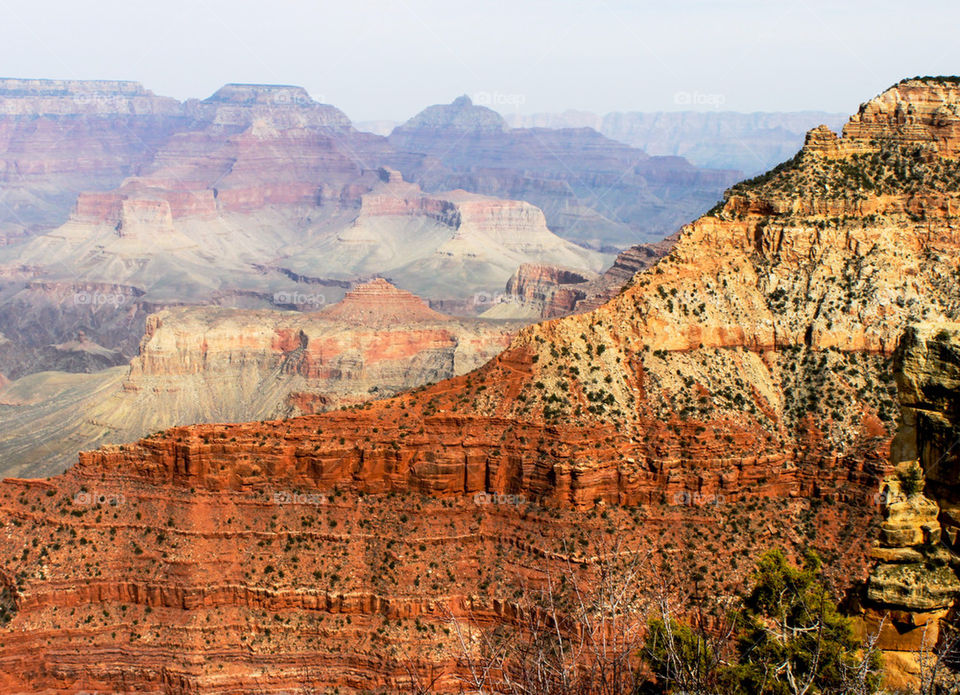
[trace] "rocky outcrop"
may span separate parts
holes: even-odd
[[[528,311],[537,318],[550,318],[573,313],[578,303],[587,296],[583,287],[597,277],[562,267],[539,264],[522,264],[508,281],[505,290],[505,302],[517,305],[520,311],[524,312]],[[503,311],[498,305],[495,310]]]
[[[915,324],[905,331],[896,354],[896,371],[901,407],[901,421],[890,453],[896,472],[884,480],[879,496],[885,518],[872,557],[877,560],[867,587],[866,628],[879,631],[878,647],[883,649],[889,672],[888,683],[895,687],[915,687],[919,681],[922,659],[939,644],[943,628],[954,629],[947,620],[960,590],[960,558],[957,554],[957,478],[960,467],[952,449],[957,440],[960,411],[960,324],[936,322]]]
[[[415,184],[406,182],[396,170],[381,167],[369,191],[361,196],[360,210],[346,227],[321,239],[312,239],[308,248],[284,263],[291,269],[334,276],[383,274],[399,284],[433,300],[460,299],[464,313],[478,313],[486,308],[481,301],[469,301],[501,287],[520,264],[532,262],[563,264],[590,273],[600,269],[608,257],[563,240],[548,228],[542,211],[525,201],[499,199],[458,190],[426,194]]]
[[[512,630],[518,593],[544,586],[565,571],[590,574],[609,539],[621,534],[628,548],[689,583],[696,572],[707,595],[729,595],[744,585],[752,556],[771,546],[818,549],[838,590],[847,591],[867,581],[870,540],[910,527],[903,518],[882,531],[874,496],[890,467],[890,442],[898,417],[890,358],[904,324],[950,318],[960,311],[955,275],[958,239],[951,225],[958,194],[951,180],[957,162],[932,141],[915,157],[915,142],[891,138],[877,150],[846,133],[833,157],[812,146],[771,175],[734,188],[722,206],[683,229],[672,251],[597,310],[524,328],[503,353],[473,372],[409,393],[343,411],[271,422],[174,428],[131,444],[85,453],[70,471],[49,481],[6,481],[0,488],[0,554],[15,608],[0,645],[0,670],[20,689],[119,684],[174,693],[241,690],[254,678],[265,688],[285,688],[297,677],[313,688],[402,689],[410,663],[451,677],[439,687],[455,691],[457,633],[450,617]],[[923,528],[930,511],[921,503],[913,512]]]
[[[651,157],[644,152],[612,140],[589,128],[548,129],[542,128],[509,128],[504,118],[489,108],[473,104],[469,97],[461,97],[448,105],[432,106],[393,130],[388,140],[402,154],[396,160],[396,168],[431,192],[459,188],[498,197],[525,200],[544,210],[549,227],[560,236],[594,248],[623,247],[636,242],[658,240],[708,208],[718,199],[723,189],[737,179],[736,172],[698,169],[679,157]]]
[[[960,153],[960,111],[956,102],[957,82],[951,78],[926,77],[904,80],[874,99],[862,105],[858,114],[854,115],[844,129],[845,140],[868,144],[875,139],[882,141],[894,138],[899,142],[923,146],[934,146],[942,156],[955,157]],[[879,143],[870,146],[878,147]]]

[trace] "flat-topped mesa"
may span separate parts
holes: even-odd
[[[360,195],[361,210],[359,215],[364,218],[386,216],[427,216],[455,229],[460,223],[460,216],[457,207],[453,202],[424,194],[419,185],[404,180],[401,173],[393,169],[385,167],[377,170],[377,181],[370,191]]]
[[[410,323],[428,321],[443,321],[450,318],[429,308],[424,301],[412,293],[398,288],[383,278],[376,278],[368,282],[360,284],[347,293],[342,301],[321,312],[325,318],[374,326],[380,326],[390,323]]]
[[[351,123],[347,115],[332,105],[317,103],[303,87],[279,85],[227,84],[205,100],[191,104],[200,116],[216,125],[249,127],[255,125],[261,128],[271,126],[279,128],[351,128]]]
[[[475,194],[460,190],[454,190],[437,196],[456,205],[459,215],[458,238],[479,235],[496,239],[508,249],[532,249],[542,243],[552,244],[553,235],[548,228],[543,210],[525,201],[500,199]]]
[[[507,248],[527,246],[535,242],[540,234],[549,233],[543,211],[525,201],[491,197],[460,190],[425,194],[418,184],[404,181],[399,172],[383,168],[378,174],[380,180],[370,192],[361,196],[361,216],[428,216],[464,234],[478,234],[498,237]]]
[[[128,237],[134,236],[136,228],[148,234],[153,230],[160,233],[172,231],[174,218],[195,217],[211,217],[217,213],[217,201],[212,190],[181,191],[149,190],[141,186],[131,185],[118,190],[106,192],[82,192],[78,196],[70,217],[73,222],[112,225],[119,236]]]
[[[100,80],[57,80],[1,78],[0,83],[0,116],[18,116],[127,115],[153,115],[178,116],[184,113],[183,105],[176,99],[158,96],[137,82]]]
[[[204,101],[208,103],[259,104],[274,106],[283,106],[296,105],[307,106],[316,104],[304,87],[289,85],[275,85],[230,83],[225,85]]]
[[[62,80],[40,79],[0,78],[0,96],[67,96],[87,94],[104,94],[130,96],[153,96],[152,92],[144,88],[141,83],[133,81],[95,80]]]

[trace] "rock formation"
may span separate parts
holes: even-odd
[[[916,686],[922,657],[937,647],[947,618],[960,591],[958,541],[960,458],[953,450],[960,434],[960,323],[931,322],[909,326],[899,344],[895,365],[901,405],[901,422],[890,453],[895,472],[884,481],[880,493],[885,518],[878,543],[871,554],[878,562],[869,575],[865,628],[880,631],[878,646],[885,651],[891,686]]]
[[[645,152],[614,141],[589,128],[549,129],[510,129],[503,117],[463,96],[448,105],[432,106],[393,130],[388,141],[402,153],[421,153],[420,157],[397,158],[395,167],[429,191],[460,188],[497,197],[523,199],[543,209],[550,228],[562,237],[596,248],[612,246],[622,248],[638,241],[656,241],[709,208],[738,177],[737,172],[698,169],[679,157],[651,157]]]
[[[127,366],[81,375],[50,371],[23,377],[0,388],[0,429],[4,434],[0,452],[4,475],[54,475],[76,461],[77,452],[104,444],[130,441],[171,426],[191,423],[245,421],[320,412],[379,398],[464,373],[482,365],[502,350],[523,324],[518,322],[462,319],[438,314],[416,297],[379,279],[352,288],[341,302],[311,313],[205,307],[174,307],[148,316],[138,355]],[[102,360],[105,366],[116,363],[116,356],[81,336],[56,348],[75,359]]]
[[[735,187],[716,210],[684,228],[672,251],[595,311],[524,328],[503,353],[479,369],[419,390],[348,410],[281,421],[174,428],[134,443],[84,453],[69,472],[48,481],[7,480],[0,487],[0,549],[9,621],[0,634],[0,668],[6,689],[135,689],[177,693],[335,686],[347,691],[410,688],[412,673],[435,673],[439,689],[457,690],[458,634],[450,620],[509,628],[517,622],[517,593],[543,586],[564,571],[587,572],[616,536],[688,581],[696,574],[707,594],[728,595],[742,588],[753,556],[769,546],[818,549],[838,591],[867,581],[870,543],[882,533],[875,495],[890,468],[890,440],[898,418],[890,357],[905,324],[958,317],[956,164],[951,118],[922,116],[960,100],[960,87],[940,82],[899,85],[861,109],[838,140],[816,131],[796,159],[768,175]]]
[[[177,100],[156,96],[134,82],[0,79],[0,203],[0,244],[7,244],[65,222],[77,196],[82,191],[111,189],[149,160],[150,154],[174,132],[192,127],[190,118]]]
[[[284,261],[284,266],[296,271],[319,273],[334,277],[384,275],[425,297],[467,300],[502,286],[519,265],[530,262],[557,263],[571,266],[583,272],[596,272],[610,257],[583,248],[560,238],[548,229],[543,212],[525,201],[493,198],[459,190],[424,194],[416,184],[405,182],[398,172],[387,167],[379,169],[379,178],[361,198],[359,210],[349,223],[336,229],[328,228],[325,236],[313,239],[307,248]]]

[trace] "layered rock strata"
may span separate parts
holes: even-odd
[[[878,562],[871,572],[867,595],[866,627],[881,630],[878,646],[884,650],[893,685],[918,686],[923,662],[942,644],[941,630],[953,630],[951,617],[960,586],[957,572],[960,567],[957,542],[960,460],[953,450],[960,434],[960,323],[934,322],[909,326],[902,339],[895,358],[901,405],[901,421],[890,455],[896,467],[894,475],[884,481],[880,494],[885,516],[878,545],[871,553]]]
[[[817,131],[797,158],[765,177],[736,186],[716,210],[683,229],[673,251],[597,310],[525,328],[499,356],[476,371],[409,393],[349,410],[283,421],[174,428],[134,443],[85,453],[70,471],[49,481],[6,481],[0,488],[0,510],[6,530],[0,541],[10,620],[0,636],[0,664],[8,689],[131,688],[176,693],[290,688],[413,689],[412,673],[431,673],[443,691],[463,688],[457,625],[513,628],[524,592],[548,585],[564,572],[591,574],[618,536],[630,552],[653,552],[642,576],[653,588],[656,569],[670,569],[710,595],[729,596],[745,583],[752,557],[770,546],[818,549],[840,592],[867,581],[870,541],[881,536],[877,491],[890,466],[890,443],[898,416],[890,359],[905,324],[958,317],[956,164],[949,121],[890,123],[887,113],[935,111],[945,98],[960,104],[960,88],[943,81],[898,85],[865,107],[835,143]]]
[[[599,275],[562,267],[542,264],[522,264],[508,281],[503,295],[492,298],[494,305],[483,314],[490,317],[535,317],[541,319],[555,318],[574,313],[580,313],[594,309],[616,296],[637,273],[651,266],[670,252],[679,237],[675,234],[658,242],[635,245],[618,254],[612,265],[603,273]]]
[[[84,191],[111,189],[148,161],[151,153],[176,131],[193,127],[191,118],[177,100],[157,96],[135,82],[1,79],[0,84],[0,219],[0,243],[10,243],[65,222],[78,194]]]
[[[523,324],[518,322],[460,319],[433,312],[418,298],[379,279],[352,288],[341,302],[314,313],[219,308],[175,307],[149,315],[138,355],[127,366],[86,374],[42,373],[27,376],[0,387],[0,458],[4,475],[49,475],[59,473],[76,461],[77,452],[106,443],[130,441],[161,429],[187,423],[243,421],[320,412],[398,393],[475,369],[500,352]],[[82,336],[57,347],[65,361],[69,356],[115,364],[117,357]]]

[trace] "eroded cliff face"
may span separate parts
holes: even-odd
[[[485,295],[502,286],[520,264],[533,262],[566,264],[588,273],[596,272],[608,262],[609,256],[585,249],[561,238],[548,229],[543,211],[523,200],[505,200],[458,190],[424,194],[418,185],[404,181],[398,171],[381,167],[378,182],[361,197],[360,209],[345,228],[312,242],[305,251],[286,262],[289,267],[307,272],[371,274],[382,273],[398,283],[430,298],[457,299],[478,314],[483,308],[476,295]]]
[[[960,324],[940,321],[914,324],[905,331],[896,354],[896,374],[901,406],[901,421],[890,452],[895,472],[883,481],[880,493],[884,516],[880,538],[872,553],[878,564],[872,569],[868,586],[865,622],[868,629],[881,629],[878,646],[885,651],[891,686],[916,686],[920,675],[922,654],[938,647],[943,629],[955,630],[951,617],[960,588],[960,556],[957,552],[960,488],[960,456],[954,451],[960,431]]]
[[[0,545],[12,614],[0,647],[1,671],[19,688],[130,685],[173,693],[291,687],[295,683],[357,689],[410,687],[409,664],[438,669],[440,686],[455,690],[457,643],[450,616],[511,627],[518,590],[542,586],[564,566],[588,573],[603,540],[622,535],[633,549],[650,549],[684,579],[702,572],[704,591],[725,595],[743,585],[753,555],[775,544],[793,553],[810,544],[822,553],[840,591],[866,581],[871,540],[880,536],[877,490],[890,469],[890,441],[898,415],[890,358],[904,325],[918,320],[952,318],[959,310],[953,143],[934,136],[922,143],[889,122],[861,140],[857,128],[883,119],[898,97],[885,94],[839,140],[815,131],[800,156],[774,173],[736,187],[719,209],[684,228],[672,252],[597,310],[526,328],[501,355],[477,370],[423,389],[345,411],[272,422],[175,428],[134,443],[83,454],[70,472],[49,481],[7,481],[0,489],[5,530]],[[926,111],[944,94],[960,104],[960,90],[946,83],[906,91],[915,110]]]
[[[379,278],[351,289],[342,301],[316,314],[218,309],[177,309],[151,315],[138,357],[132,361],[125,391],[182,392],[180,412],[204,390],[214,394],[218,407],[206,409],[199,406],[177,418],[184,422],[246,419],[317,412],[386,396],[471,371],[500,352],[520,327],[520,323],[458,319],[430,310],[423,301]],[[251,401],[263,404],[247,414]],[[238,393],[223,392],[222,388],[239,389]],[[257,385],[246,383],[253,376]]]

